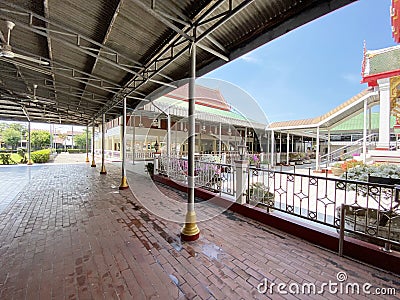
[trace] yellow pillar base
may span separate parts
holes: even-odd
[[[89,157],[87,155],[85,162],[87,163],[91,162],[89,160]]]
[[[119,186],[119,190],[121,190],[128,189],[129,187],[129,185],[128,185],[126,176],[123,176],[121,180],[121,185]]]
[[[107,172],[104,163],[101,167],[101,168],[100,174],[104,174],[103,175],[107,174]]]
[[[200,231],[196,223],[196,215],[195,211],[191,211],[186,213],[186,221],[181,231],[181,239],[185,241],[194,241],[198,239],[200,234]]]
[[[30,159],[27,163],[27,165],[32,165],[33,163],[34,162]]]
[[[92,160],[91,167],[96,167],[96,165],[95,160]]]

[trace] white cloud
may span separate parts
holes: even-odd
[[[347,73],[346,74],[342,74],[342,78],[346,81],[350,83],[360,83],[361,79],[361,74]]]
[[[240,59],[245,61],[245,62],[257,64],[260,63],[260,60],[250,53],[248,53],[240,57]]]

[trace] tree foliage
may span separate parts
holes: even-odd
[[[14,123],[0,123],[0,141],[5,144],[6,147],[12,147],[12,150],[13,149],[17,148],[23,137],[26,133],[26,127],[24,124]]]
[[[86,129],[84,132],[78,135],[74,136],[74,144],[77,148],[82,149],[86,149]],[[88,139],[88,145],[92,144],[91,143],[91,137],[89,134]]]
[[[20,132],[15,129],[11,127],[9,127],[5,129],[2,134],[2,139],[6,146],[11,146],[13,150],[14,149],[17,147],[21,139],[21,132]]]
[[[48,131],[44,130],[35,130],[31,132],[31,145],[33,149],[44,149],[49,147],[50,143],[50,134]]]

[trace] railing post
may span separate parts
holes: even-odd
[[[153,159],[154,165],[154,174],[159,174],[159,154],[155,154]]]
[[[392,252],[391,248],[391,244],[387,242],[385,242],[384,247],[383,246],[382,251],[390,253],[391,252]]]
[[[237,160],[236,162],[235,160],[236,172],[236,187],[235,185],[236,193],[236,202],[240,204],[245,204],[246,202],[246,197],[245,193],[247,188],[247,180],[246,171],[248,168],[248,162],[245,160]]]
[[[343,203],[341,204],[340,219],[340,225],[339,244],[339,256],[343,256],[344,235],[345,229],[345,204]]]

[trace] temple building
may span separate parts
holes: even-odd
[[[188,86],[184,85],[130,113],[127,118],[127,155],[129,159],[144,160],[153,158],[158,149],[163,154],[186,156],[188,149],[187,142],[188,120],[187,102]],[[218,155],[225,154],[224,159],[237,153],[237,146],[244,141],[250,153],[259,153],[264,151],[266,141],[265,136],[265,129],[268,125],[252,120],[235,110],[226,100],[220,91],[196,84],[196,140],[195,151],[196,155],[209,154]],[[121,154],[121,129],[122,119],[118,118],[106,123],[105,144],[105,151],[108,159],[119,159]],[[101,135],[97,134],[96,148],[99,155],[101,150]]]

